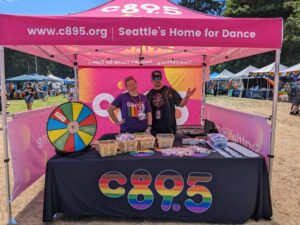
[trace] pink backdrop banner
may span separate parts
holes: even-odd
[[[12,195],[12,200],[14,200],[27,188],[45,173],[46,164],[49,158],[53,156],[55,152],[53,147],[49,141],[46,132],[46,125],[48,117],[54,108],[45,108],[47,109],[36,110],[15,115],[12,121],[8,123],[8,136],[10,145],[13,173],[14,185]]]
[[[267,161],[267,155],[269,154],[271,141],[271,126],[267,123],[267,119],[264,117],[249,114],[228,109],[223,108],[205,103],[205,119],[209,120],[214,122],[217,127],[218,131],[226,136],[231,140],[240,144],[264,156]]]
[[[105,133],[120,132],[120,128],[112,122],[108,115],[107,108],[112,101],[121,93],[125,92],[124,78],[131,75],[136,78],[138,85],[138,89],[140,93],[145,94],[151,89],[153,88],[151,81],[151,75],[152,71],[159,69],[163,72],[163,83],[177,90],[182,97],[184,97],[188,88],[192,88],[197,87],[196,93],[191,97],[186,107],[181,108],[177,108],[176,112],[177,122],[178,125],[199,125],[200,121],[202,84],[202,68],[198,67],[180,68],[165,67],[157,68],[144,68],[138,67],[134,68],[126,67],[124,68],[79,68],[79,99],[91,107],[96,115],[98,126],[97,138],[98,137]],[[120,112],[118,109],[115,114],[120,118]]]

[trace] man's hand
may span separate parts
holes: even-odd
[[[196,89],[197,88],[192,89],[191,91],[190,87],[187,91],[186,97],[189,98],[195,93]]]

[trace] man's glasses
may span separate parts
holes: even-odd
[[[155,81],[160,81],[162,78],[159,76],[151,78]]]

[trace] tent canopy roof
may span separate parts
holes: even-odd
[[[298,64],[297,64],[291,67],[284,69],[279,72],[283,73],[292,72],[300,71],[300,63]]]
[[[73,66],[76,54],[79,66],[172,66],[201,65],[204,61],[208,66],[281,48],[282,42],[282,18],[230,18],[208,15],[185,8],[166,0],[132,0],[129,5],[128,0],[113,0],[103,5],[81,13],[63,16],[28,16],[0,14],[0,45],[16,50],[46,58],[66,65]]]
[[[257,71],[255,70],[259,69],[251,65],[249,65],[249,66],[239,72],[234,75],[234,78],[248,78],[250,72]]]
[[[198,11],[195,11],[174,3],[168,0],[131,0],[130,2],[127,0],[112,0],[104,4],[88,10],[70,15],[70,16],[81,17],[103,17],[122,18],[122,19],[130,17],[156,18],[197,19],[223,19],[227,17],[209,15]]]
[[[219,75],[214,78],[214,80],[227,80],[231,79],[234,75],[235,74],[231,72],[226,69],[224,69]]]
[[[50,79],[57,81],[62,81],[65,80],[52,74],[49,74],[47,77]]]
[[[22,74],[24,75],[20,75],[12,78],[10,78],[5,81],[12,82],[21,82],[30,81],[34,82],[35,81],[40,82],[47,81],[51,80],[51,79],[43,75],[35,74],[28,75],[26,74]]]
[[[276,62],[272,63],[264,67],[257,70],[253,71],[253,73],[268,73],[273,72],[274,74],[275,70],[275,63]],[[279,72],[280,71],[288,68],[284,65],[280,64]]]

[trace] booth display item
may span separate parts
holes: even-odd
[[[116,136],[116,138],[117,141],[126,141],[133,140],[135,139],[135,135],[128,133],[122,133]]]
[[[200,136],[204,134],[204,129],[202,128],[182,128],[178,130],[177,133],[184,134],[192,137],[196,136]]]
[[[137,141],[138,139],[138,147],[139,149],[143,149],[154,148],[155,143],[156,139],[154,136],[147,134],[143,134],[141,135],[136,135],[135,137]]]
[[[47,124],[47,133],[50,143],[55,147],[58,152],[63,153],[68,153],[79,152],[83,150],[91,143],[95,136],[97,129],[97,122],[94,114],[92,110],[86,105],[82,103],[78,102],[67,102],[57,107],[50,115]]]
[[[152,150],[146,149],[142,150],[139,150],[130,152],[130,155],[136,157],[147,157],[155,154],[156,153]]]
[[[209,141],[211,144],[213,148],[225,148],[227,145],[228,140],[224,135],[217,133],[211,133],[213,134],[208,134]]]
[[[125,134],[120,134],[116,136],[116,140],[118,141],[119,145],[120,154],[121,153],[125,153],[133,151],[136,151],[138,147],[138,141],[133,134],[123,133]]]
[[[174,144],[174,141],[175,139],[173,134],[157,134],[157,140],[159,149],[160,148],[172,148]]]
[[[194,146],[186,146],[182,147],[170,148],[162,149],[161,152],[164,156],[176,156],[181,157],[185,156],[196,157],[202,157],[207,156],[209,155],[211,151],[208,149],[202,147]]]
[[[102,141],[98,141],[98,144],[97,149],[99,153],[100,156],[103,157],[109,156],[113,156],[117,155],[117,153],[119,145],[117,141],[113,140],[104,140]]]
[[[192,138],[183,138],[182,140],[182,144],[187,145],[200,145],[198,144],[205,145],[206,143],[206,141],[204,139]]]

